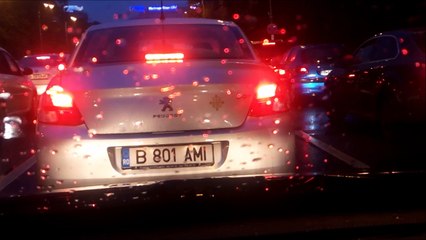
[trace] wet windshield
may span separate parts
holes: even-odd
[[[123,1],[53,1],[0,1],[0,36],[0,222],[3,227],[29,228],[26,235],[45,237],[46,232],[58,237],[70,238],[217,239],[269,238],[280,239],[343,239],[391,239],[395,236],[425,237],[426,198],[422,193],[426,167],[424,147],[426,108],[425,43],[424,39],[426,2],[422,0],[404,2],[362,1],[291,1],[223,0]]]

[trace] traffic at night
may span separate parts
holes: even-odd
[[[426,1],[417,0],[389,2],[356,0],[352,1],[169,0],[99,1],[90,0],[22,1],[0,1],[0,120],[0,222],[3,227],[25,226],[22,236],[61,239],[318,239],[422,239],[426,237],[426,200],[423,193],[426,171],[424,144],[426,109],[425,11]]]

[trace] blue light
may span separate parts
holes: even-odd
[[[148,7],[148,11],[161,11],[162,8],[163,10],[164,11],[175,11],[179,8],[178,7],[177,5],[172,5],[168,6],[152,6]]]
[[[146,10],[145,6],[138,5],[136,6],[130,6],[129,9],[130,12],[142,12],[142,13],[146,11]]]

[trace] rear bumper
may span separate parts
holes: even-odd
[[[288,116],[278,115],[274,117],[248,119],[242,127],[226,130],[211,130],[207,133],[203,131],[167,134],[144,134],[90,135],[85,126],[69,127],[46,125],[39,125],[37,160],[38,170],[38,180],[44,190],[53,191],[64,189],[96,188],[106,188],[119,185],[143,185],[161,181],[229,177],[233,178],[259,176],[270,177],[294,174],[294,153],[295,137],[291,129]],[[167,145],[199,143],[202,142],[228,142],[216,151],[215,161],[212,166],[141,169],[127,169],[123,167],[123,161],[119,149],[123,146]]]

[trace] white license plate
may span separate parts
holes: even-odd
[[[188,145],[155,146],[125,147],[121,147],[121,165],[122,169],[160,168],[194,167],[211,166],[215,163],[214,152],[214,144],[190,144]]]
[[[32,74],[28,77],[32,80],[48,79],[49,77],[49,75],[47,74],[39,73],[35,73],[33,74]]]

